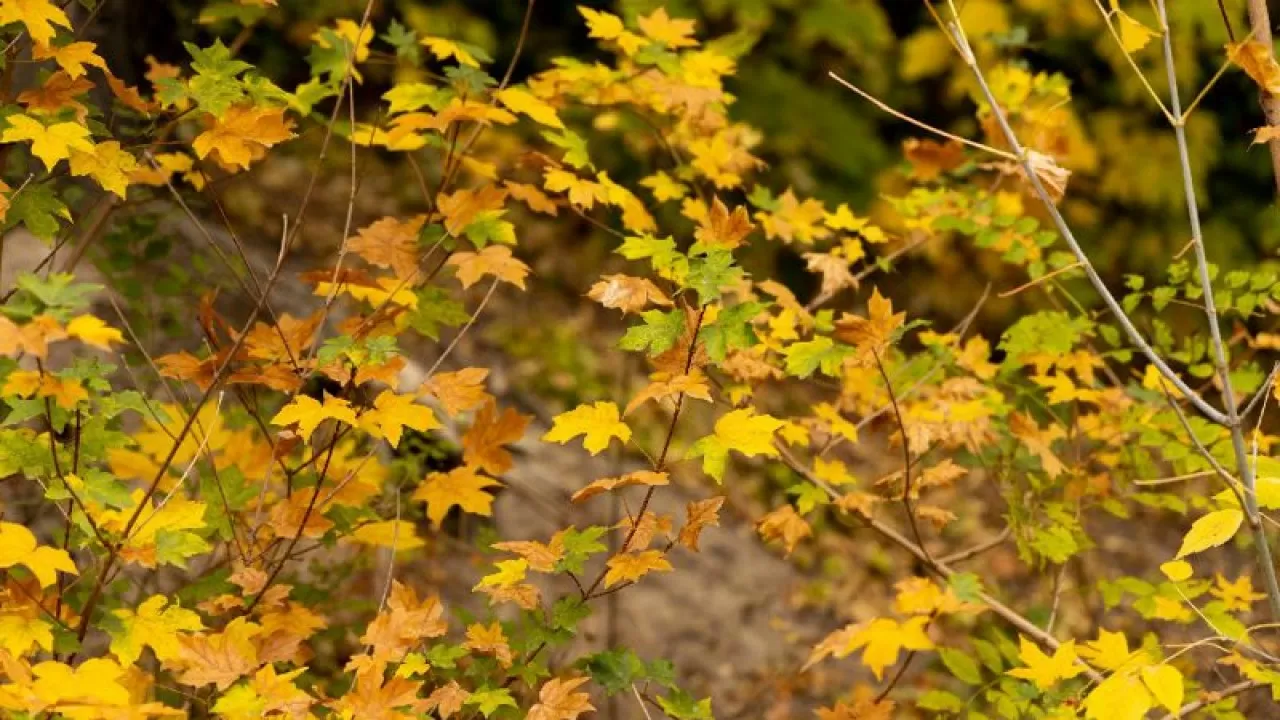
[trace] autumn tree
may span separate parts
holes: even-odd
[[[729,513],[746,513],[762,542],[798,564],[829,564],[881,600],[824,604],[838,621],[771,680],[792,693],[747,709],[751,715],[1146,718],[1265,714],[1266,693],[1280,691],[1273,623],[1280,619],[1270,511],[1280,508],[1280,468],[1268,433],[1280,284],[1269,269],[1210,263],[1188,132],[1197,104],[1238,68],[1269,98],[1280,72],[1268,43],[1241,37],[1222,49],[1219,72],[1192,96],[1181,85],[1165,0],[1155,0],[1150,25],[1115,2],[1090,9],[1144,89],[1153,116],[1169,121],[1188,228],[1185,246],[1158,281],[1107,282],[1060,203],[1073,191],[1071,84],[1005,52],[999,35],[950,4],[928,5],[938,72],[962,72],[974,121],[972,135],[940,128],[894,109],[855,78],[832,74],[851,102],[865,102],[921,133],[905,143],[903,170],[875,213],[762,182],[761,133],[737,117],[727,85],[745,49],[732,38],[704,39],[695,23],[664,7],[623,15],[578,8],[592,58],[565,57],[520,78],[515,68],[538,15],[529,1],[510,63],[496,67],[484,48],[365,3],[358,15],[326,18],[295,47],[306,80],[294,83],[244,53],[249,37],[278,12],[272,0],[219,1],[202,5],[200,19],[228,36],[187,46],[177,63],[151,58],[144,79],[131,84],[83,36],[96,10],[78,13],[48,0],[0,0],[4,244],[41,243],[40,260],[0,288],[0,707],[11,717],[528,718],[574,720],[608,708],[646,718],[714,717],[711,689],[691,686],[671,661],[604,646],[582,629],[615,596],[719,560],[701,550]],[[543,326],[539,284],[568,283],[593,330],[570,338],[575,350],[615,368],[611,384],[562,383],[547,423],[520,406],[493,369],[461,359],[487,313],[498,309]],[[986,293],[954,328],[892,301],[896,268],[912,255],[964,242],[1024,276],[1018,286]],[[535,538],[490,522],[531,442],[567,447],[582,467],[612,453],[616,474],[575,476],[562,505],[571,521]],[[409,178],[412,200],[391,215],[365,217],[358,199],[375,168]],[[234,187],[259,195],[275,223],[246,231],[221,201]],[[252,183],[275,164],[307,159],[295,204]],[[1019,313],[996,335],[985,337],[973,325],[989,295],[1020,299]],[[190,223],[201,252],[155,243],[157,207]],[[1114,559],[1146,524],[1175,529],[1133,565]],[[532,361],[535,375],[559,377],[555,347],[498,346]],[[466,572],[429,579],[422,563],[461,545]],[[334,252],[317,253],[317,217],[337,204]],[[658,511],[655,499],[678,488],[697,493],[680,514]],[[623,509],[614,523],[590,523],[586,509],[607,500]],[[179,279],[170,294],[144,268],[158,259]],[[811,283],[787,278],[777,256],[800,258]],[[85,282],[84,261],[100,264],[103,284]],[[204,288],[205,265],[227,278]]]

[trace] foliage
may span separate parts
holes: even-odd
[[[6,43],[0,145],[9,173],[1,207],[8,236],[47,242],[47,261],[0,290],[0,469],[6,488],[0,532],[0,708],[13,717],[467,717],[574,720],[616,695],[674,719],[713,717],[713,699],[684,686],[679,666],[620,647],[583,651],[583,626],[608,595],[716,560],[696,557],[736,491],[767,503],[753,520],[760,539],[801,562],[830,552],[842,537],[877,538],[893,557],[891,602],[842,609],[849,622],[811,645],[799,677],[856,655],[839,690],[818,698],[818,718],[890,717],[898,707],[963,717],[1143,718],[1151,710],[1238,718],[1241,692],[1280,686],[1270,628],[1255,605],[1280,609],[1265,512],[1280,507],[1280,470],[1262,422],[1277,386],[1263,358],[1280,344],[1268,331],[1280,290],[1273,273],[1213,266],[1204,254],[1186,120],[1149,89],[1170,122],[1192,224],[1191,258],[1173,263],[1158,285],[1135,275],[1117,300],[1060,213],[1081,151],[1067,78],[998,59],[1009,42],[999,10],[976,0],[912,38],[915,77],[966,76],[976,137],[963,142],[943,130],[905,143],[906,166],[874,218],[767,180],[758,131],[735,114],[737,96],[725,88],[745,50],[743,37],[702,38],[696,22],[662,6],[624,15],[578,8],[591,55],[562,57],[520,82],[476,43],[372,11],[328,19],[306,37],[306,77],[294,83],[240,57],[248,36],[279,11],[271,0],[215,0],[200,16],[237,34],[186,47],[187,63],[152,62],[144,84],[126,84],[60,6],[47,0],[0,0]],[[571,263],[572,239],[535,258],[538,233],[590,234],[611,251],[578,298],[613,348],[570,336],[571,348],[646,367],[638,387],[561,387],[573,402],[543,426],[510,404],[484,367],[449,364],[485,311]],[[580,480],[573,505],[604,496],[640,499],[617,525],[566,525],[538,538],[483,537],[473,575],[430,588],[405,567],[451,541],[451,523],[492,517],[530,442],[561,443],[583,459],[607,452],[644,459],[647,468]],[[964,245],[1030,280],[1007,294],[1037,299],[995,339],[974,332],[967,321],[947,331],[890,300],[895,258],[928,245]],[[312,170],[296,210],[285,210],[271,266],[259,267],[234,230],[221,245],[191,208],[221,208],[219,191],[311,150]],[[190,306],[147,291],[146,263],[179,264],[154,223],[153,205],[169,203],[200,225],[243,308],[206,293]],[[323,174],[342,176],[348,189],[339,250],[297,278],[310,293],[307,313],[283,312],[278,304]],[[1160,21],[1110,3],[1093,19],[1140,74],[1160,47],[1173,68],[1173,32],[1156,0]],[[415,179],[413,211],[356,222],[362,160],[396,166]],[[1151,517],[1179,530],[1154,563],[1092,565]],[[1221,58],[1271,94],[1280,71],[1268,48],[1248,39],[1225,47]],[[749,262],[760,249],[786,248],[804,258],[812,296]],[[72,239],[76,249],[99,243],[107,288],[82,282],[54,257]],[[132,312],[200,333],[153,355],[128,320]],[[650,501],[677,481],[700,492],[681,518],[657,512]],[[985,541],[966,519],[981,503],[997,509],[1005,530]],[[1211,332],[1178,333],[1167,316],[1190,308],[1207,314]],[[1105,311],[1091,310],[1071,293],[1066,278],[1081,277],[1103,298]],[[357,575],[374,578],[372,600],[334,590]],[[874,451],[896,467],[867,480],[858,459]],[[1069,569],[1100,602],[1064,594]],[[390,66],[395,77],[373,104],[361,99]],[[13,90],[20,61],[37,68],[29,86]],[[800,29],[840,43],[836,30],[815,21]],[[557,364],[554,347],[528,353],[541,368]],[[1261,593],[1238,557],[1257,557]],[[1238,324],[1231,338],[1219,335],[1220,313]],[[988,559],[1010,541],[1003,568]]]

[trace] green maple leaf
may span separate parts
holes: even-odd
[[[223,115],[230,106],[245,97],[245,90],[237,77],[254,66],[234,58],[229,50],[219,39],[209,48],[201,48],[189,42],[184,45],[193,59],[191,67],[195,75],[187,82],[186,91],[205,110],[217,116]]]
[[[416,66],[421,65],[421,51],[416,32],[402,24],[398,20],[392,19],[387,31],[379,37],[394,48],[398,59],[405,60]]]
[[[549,131],[542,133],[542,137],[552,144],[564,150],[563,161],[576,169],[593,168],[589,155],[587,142],[581,135],[569,130],[564,130],[557,132]]]
[[[471,706],[475,706],[484,717],[488,718],[500,708],[506,706],[516,708],[517,704],[507,688],[483,688],[475,691],[466,699],[465,704]]]
[[[580,531],[572,527],[566,530],[562,536],[564,551],[555,568],[557,572],[566,571],[577,573],[582,573],[585,562],[591,555],[606,551],[607,547],[598,540],[605,535],[605,528],[597,526],[592,526]]]
[[[409,323],[412,328],[424,336],[434,340],[439,339],[439,330],[441,326],[450,327],[457,327],[468,320],[470,316],[461,303],[449,295],[443,288],[428,286],[417,291],[418,305],[409,316]]]
[[[682,311],[676,310],[665,312],[658,310],[649,310],[641,314],[644,324],[630,327],[619,343],[622,350],[647,351],[650,356],[656,356],[674,347],[685,330],[685,319]]]
[[[833,377],[838,376],[842,362],[851,352],[850,348],[837,343],[825,336],[818,336],[811,340],[794,343],[787,347],[783,352],[786,358],[786,371],[788,375],[803,378],[807,378],[819,369],[825,374]]]
[[[52,185],[29,183],[23,190],[12,195],[12,203],[7,212],[4,224],[6,230],[21,223],[36,237],[50,243],[60,230],[59,218],[70,221],[71,217],[69,210],[56,193]]]
[[[710,697],[698,700],[684,690],[675,690],[665,696],[656,699],[665,713],[675,720],[709,720],[713,718]]]
[[[760,313],[766,306],[757,302],[747,302],[722,310],[714,323],[704,326],[700,335],[709,356],[716,363],[723,363],[730,349],[745,349],[755,344],[759,340],[750,324],[751,319]]]
[[[698,294],[700,305],[707,305],[720,297],[721,289],[735,282],[742,273],[742,269],[734,265],[734,259],[729,251],[722,249],[715,249],[708,252],[705,257],[691,261],[688,272],[685,277],[685,284]]]

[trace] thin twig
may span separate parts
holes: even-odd
[[[1028,181],[1066,243],[1081,265],[1090,281],[1131,341],[1165,377],[1207,417],[1221,424],[1227,424],[1227,416],[1206,401],[1181,378],[1153,348],[1134,324],[1096,270],[1037,174],[1029,155],[1018,139],[979,66],[962,28],[953,22],[949,28],[984,97],[987,101],[1001,131],[1023,169]]]

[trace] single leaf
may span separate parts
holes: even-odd
[[[541,439],[563,444],[580,435],[584,436],[584,447],[594,456],[609,446],[611,439],[616,437],[624,443],[631,439],[631,429],[620,420],[618,409],[614,403],[601,401],[590,405],[583,405],[555,417],[553,427]]]
[[[1175,559],[1181,559],[1189,555],[1224,544],[1234,536],[1243,522],[1243,512],[1238,509],[1226,509],[1209,513],[1197,519],[1184,537]]]

